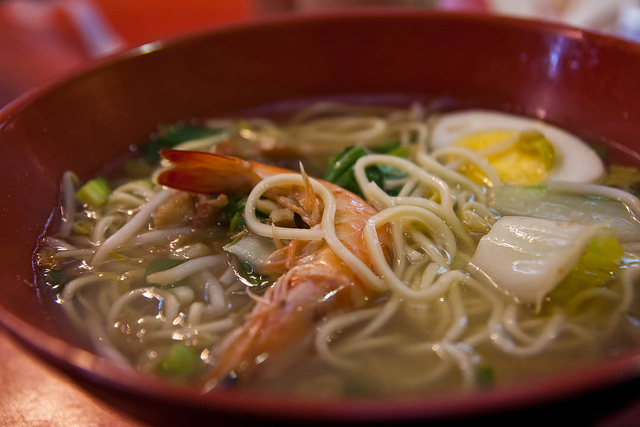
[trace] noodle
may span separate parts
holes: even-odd
[[[106,240],[103,243],[94,255],[92,262],[94,265],[104,261],[108,253],[116,249],[133,237],[133,234],[146,225],[148,219],[151,215],[169,196],[171,192],[170,190],[163,190],[158,193],[146,204],[140,210],[131,220]]]
[[[480,275],[470,264],[481,240],[503,216],[494,203],[495,191],[504,184],[498,171],[485,158],[517,148],[521,138],[514,135],[476,151],[459,146],[433,148],[431,118],[419,103],[406,108],[364,107],[324,101],[299,111],[283,124],[264,118],[207,120],[206,125],[217,128],[216,134],[182,142],[174,149],[219,152],[235,149],[261,160],[267,146],[298,150],[307,157],[306,170],[351,145],[372,150],[352,162],[353,184],[376,213],[367,218],[361,237],[364,259],[340,236],[340,226],[351,223],[350,212],[337,214],[342,198],[353,195],[298,173],[278,173],[260,180],[246,195],[246,203],[236,205],[235,193],[218,198],[184,193],[159,187],[155,180],[169,164],[150,172],[150,180],[130,180],[112,190],[105,207],[79,210],[75,195],[78,180],[72,172],[63,174],[61,189],[61,226],[55,235],[44,238],[41,253],[52,271],[63,271],[70,277],[58,290],[58,302],[70,320],[80,328],[88,329],[99,352],[148,373],[196,378],[221,362],[226,344],[247,333],[251,344],[260,343],[266,328],[280,328],[279,323],[258,323],[247,332],[242,329],[249,321],[265,318],[300,296],[292,277],[305,269],[299,265],[327,246],[340,264],[363,286],[346,292],[363,300],[350,309],[314,313],[312,332],[306,339],[312,351],[301,351],[302,344],[285,354],[293,360],[303,354],[303,362],[274,362],[276,374],[268,374],[249,385],[270,390],[306,390],[327,382],[329,390],[315,390],[320,396],[354,384],[365,384],[375,394],[474,389],[482,386],[478,373],[489,366],[500,384],[521,380],[534,373],[521,371],[522,362],[560,367],[587,362],[617,339],[636,303],[634,285],[640,273],[640,261],[632,251],[639,242],[623,242],[625,252],[609,282],[572,291],[566,299],[548,293],[541,309],[499,288],[497,281]],[[551,181],[543,184],[548,191],[621,202],[634,220],[640,213],[640,200],[623,191],[598,185]],[[197,372],[166,372],[176,353],[200,362]],[[269,366],[270,356],[266,350],[250,363]],[[240,229],[220,230],[235,219],[242,217]],[[319,298],[329,300],[349,287],[343,286]],[[161,209],[172,201],[178,208],[168,214]],[[302,303],[290,311],[305,312]],[[383,182],[373,171],[387,174]],[[207,387],[220,385],[207,378]],[[286,285],[274,287],[274,280]]]
[[[210,255],[193,259],[175,267],[164,271],[155,273],[148,275],[146,279],[148,283],[162,285],[166,285],[177,282],[194,274],[207,269],[215,270],[221,268],[224,264],[224,259],[218,255]]]

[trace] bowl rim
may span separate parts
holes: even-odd
[[[66,84],[86,74],[99,71],[103,67],[126,61],[133,57],[148,54],[182,44],[188,44],[198,39],[211,37],[220,34],[286,25],[294,25],[307,22],[331,21],[361,19],[411,19],[417,17],[482,22],[489,24],[517,27],[575,39],[591,38],[598,41],[600,46],[616,45],[640,52],[640,43],[615,35],[543,19],[460,11],[436,10],[425,10],[397,7],[373,8],[355,7],[345,10],[338,10],[314,13],[284,13],[262,18],[250,18],[245,21],[221,24],[207,28],[202,28],[185,33],[147,42],[133,47],[129,46],[102,56],[91,58],[81,63],[71,66],[60,74],[44,80],[15,98],[0,109],[0,130],[11,114],[16,114],[32,101],[58,86]]]
[[[202,410],[295,420],[340,421],[409,421],[418,419],[461,418],[529,408],[578,396],[640,378],[640,347],[570,372],[480,392],[388,398],[322,399],[274,395],[261,395],[251,391],[215,390],[204,396],[197,391],[144,375],[54,337],[22,320],[0,305],[0,324],[15,340],[47,362],[81,380],[116,391],[161,402],[174,403]],[[41,83],[15,99],[0,110],[0,130],[15,116],[34,101],[60,86],[70,84],[76,79],[140,55],[145,55],[169,48],[176,48],[202,38],[214,37],[219,34],[285,25],[298,25],[310,22],[361,19],[401,19],[419,16],[429,19],[447,19],[482,22],[488,25],[515,26],[531,31],[571,38],[592,38],[604,46],[635,50],[640,57],[640,45],[625,39],[553,22],[502,16],[444,11],[385,8],[384,11],[368,9],[310,14],[288,14],[207,28],[130,48],[87,61],[70,69],[61,75]]]

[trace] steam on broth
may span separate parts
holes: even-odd
[[[417,104],[406,108],[369,107],[323,102],[305,108],[280,123],[265,118],[211,119],[196,127],[178,125],[161,129],[143,155],[126,163],[125,175],[82,182],[70,171],[63,176],[60,227],[47,234],[35,256],[43,287],[52,290],[66,316],[89,337],[99,353],[150,374],[210,388],[255,387],[271,391],[332,396],[424,393],[502,385],[589,363],[639,342],[634,284],[640,263],[640,201],[627,190],[640,180],[635,168],[612,167],[608,170],[593,149],[569,133],[539,121],[487,111],[432,113]],[[209,153],[240,157],[254,164]]]

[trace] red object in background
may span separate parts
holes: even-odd
[[[213,26],[225,23],[241,21],[253,15],[253,9],[250,0],[190,0],[186,2],[178,2],[171,0],[95,0],[96,5],[102,10],[106,19],[112,27],[128,44],[135,45],[183,33],[189,31]]]
[[[32,86],[62,72],[71,66],[81,63],[89,57],[84,51],[82,41],[73,23],[62,9],[51,8],[43,4],[29,4],[22,2],[8,2],[0,4],[0,107]]]
[[[0,2],[0,108],[27,90],[48,79],[62,74],[70,68],[93,57],[147,42],[174,36],[190,31],[248,19],[258,13],[253,9],[251,0],[191,0],[177,4],[169,0],[55,0],[47,2],[35,2],[23,0]]]

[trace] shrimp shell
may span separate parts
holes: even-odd
[[[336,254],[326,243],[319,245],[318,241],[292,241],[294,254],[287,254],[289,269],[275,281],[262,297],[255,297],[257,303],[242,325],[235,330],[213,351],[214,367],[206,381],[207,389],[229,383],[228,379],[233,379],[234,384],[248,382],[266,370],[261,368],[268,365],[284,369],[297,358],[312,353],[312,337],[320,323],[333,314],[342,313],[364,307],[376,292],[364,285],[360,279]],[[160,153],[174,164],[173,168],[159,175],[158,182],[163,185],[190,192],[210,194],[247,193],[263,179],[274,175],[291,172],[279,168],[211,153],[164,150]],[[358,196],[330,183],[320,181],[336,199],[335,233],[342,244],[361,261],[371,268],[370,261],[363,238],[363,230],[368,219],[377,212]],[[303,178],[304,185],[277,190],[274,199],[284,196],[289,200],[297,199],[305,211],[316,209],[319,202],[309,189],[308,178]],[[380,231],[382,244],[388,252],[390,239],[386,228]]]

